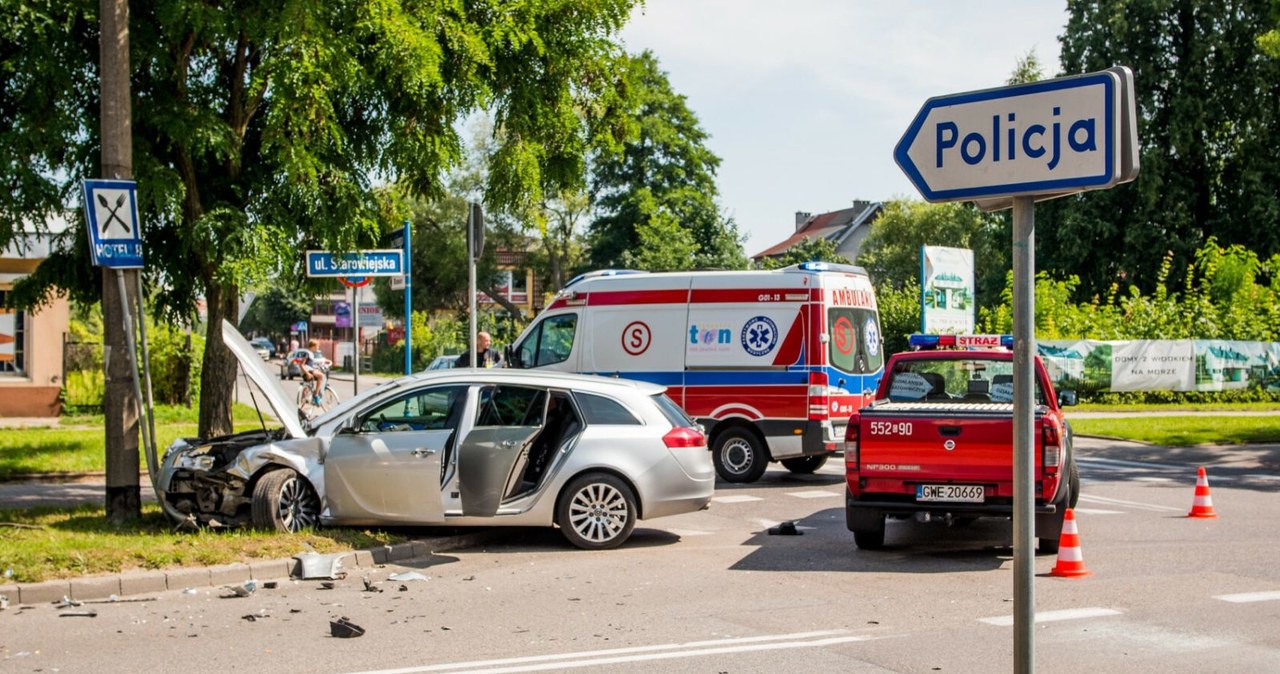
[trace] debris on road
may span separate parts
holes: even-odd
[[[768,529],[768,535],[788,535],[792,536],[799,535],[804,535],[803,531],[798,530],[794,521],[785,521],[774,527]]]
[[[383,589],[379,587],[372,581],[366,576],[363,580],[364,587],[364,591],[369,592],[382,593]]]
[[[330,629],[332,637],[341,638],[355,638],[365,635],[365,629],[349,621],[347,617],[343,616],[334,621],[330,621]]]
[[[251,579],[238,586],[225,586],[224,589],[232,593],[228,595],[222,595],[222,598],[226,598],[247,597],[253,594],[257,588],[257,582]]]
[[[293,576],[304,580],[315,579],[341,579],[347,574],[341,569],[343,553],[335,553],[324,555],[311,551],[293,555],[293,559],[299,562],[296,571]]]
[[[407,572],[397,573],[391,574],[387,580],[400,582],[405,581],[426,581],[430,578],[416,571],[409,571]]]
[[[94,610],[87,610],[85,611],[64,611],[59,613],[59,617],[97,617],[98,613]]]

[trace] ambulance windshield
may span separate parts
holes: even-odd
[[[876,311],[868,309],[843,307],[832,307],[827,311],[828,329],[828,360],[833,367],[852,374],[864,374],[878,372],[884,365],[880,328]]]

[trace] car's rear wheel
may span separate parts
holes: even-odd
[[[254,489],[252,499],[252,520],[255,527],[263,529],[287,532],[296,532],[317,525],[320,512],[320,500],[311,485],[294,470],[283,468],[268,472],[260,478]]]
[[[615,549],[628,539],[634,529],[637,511],[636,498],[631,488],[621,478],[605,473],[588,473],[572,480],[563,491],[557,505],[557,521],[564,536],[576,547],[589,550]]]
[[[748,429],[736,427],[726,430],[718,435],[714,442],[713,459],[716,471],[720,478],[730,483],[749,483],[758,480],[764,473],[767,467],[768,459],[767,451],[759,437]]]
[[[828,461],[828,454],[817,455],[786,459],[781,460],[781,464],[791,472],[797,474],[812,474],[823,466]]]

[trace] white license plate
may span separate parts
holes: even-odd
[[[980,503],[984,501],[984,487],[980,485],[932,485],[922,484],[917,486],[917,501]]]

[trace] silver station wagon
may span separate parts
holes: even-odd
[[[304,420],[254,350],[230,324],[223,323],[223,338],[283,423],[283,428],[255,430],[213,439],[178,439],[166,450],[157,479],[157,491],[166,514],[178,522],[214,526],[254,526],[291,532],[316,525],[558,526],[571,543],[583,549],[612,549],[628,539],[637,521],[705,509],[713,494],[715,474],[705,435],[657,385],[620,379],[522,370],[490,369],[437,370],[401,378],[364,392],[312,420]]]

